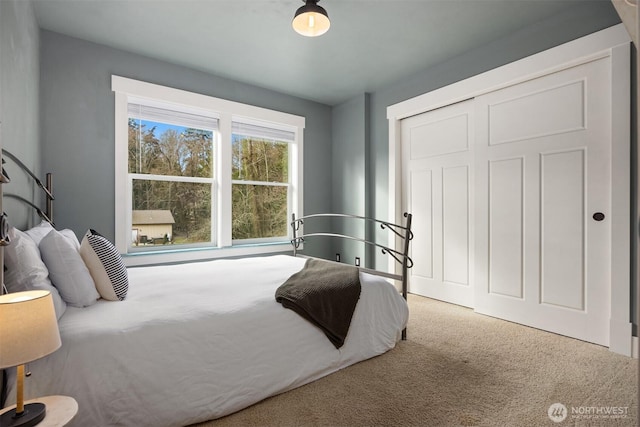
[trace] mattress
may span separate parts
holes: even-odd
[[[395,346],[408,319],[408,305],[392,284],[379,277],[360,272],[362,289],[344,346],[337,350],[322,331],[292,311],[275,302],[275,290],[304,265],[305,259],[282,255],[265,257],[219,260],[187,264],[129,268],[129,295],[124,301],[100,301],[87,308],[69,307],[58,322],[63,346],[54,353],[27,366],[32,375],[25,380],[25,399],[49,395],[65,395],[75,397],[80,409],[70,426],[180,426],[217,418],[237,411],[273,395],[301,386],[350,365],[386,352]],[[10,371],[8,404],[15,403],[15,375]]]

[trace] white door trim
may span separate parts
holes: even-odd
[[[400,222],[402,218],[402,197],[401,178],[402,166],[400,124],[402,119],[490,92],[502,88],[600,58],[610,57],[612,86],[612,163],[617,166],[612,168],[612,241],[610,350],[628,356],[632,355],[632,325],[630,317],[630,221],[630,157],[629,153],[630,129],[630,38],[622,23],[609,28],[486,72],[387,107],[387,118],[389,122],[389,179],[388,190],[390,199],[388,216],[390,221]],[[389,268],[392,272],[396,267],[390,262]]]

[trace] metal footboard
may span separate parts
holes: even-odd
[[[345,214],[340,214],[324,213],[307,215],[296,218],[295,214],[292,215],[291,228],[292,226],[292,236],[291,243],[293,247],[293,255],[297,256],[301,244],[308,238],[321,236],[356,241],[375,248],[380,249],[383,254],[391,256],[395,261],[401,265],[401,273],[399,274],[381,271],[364,267],[358,267],[361,271],[387,278],[400,281],[402,296],[407,300],[408,286],[407,277],[408,269],[413,268],[413,261],[409,255],[409,248],[410,242],[413,238],[413,233],[411,230],[412,214],[405,212],[403,215],[406,219],[404,224],[396,224],[385,221],[367,217]],[[362,238],[331,232],[321,232],[305,233],[301,227],[306,223],[304,221],[317,218],[334,218],[355,219],[370,223],[374,223],[380,226],[384,230],[390,230],[401,243],[402,250],[387,246]],[[406,329],[402,331],[402,339],[406,341]]]

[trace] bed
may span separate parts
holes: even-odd
[[[402,264],[402,274],[377,276],[370,270],[357,272],[361,289],[343,345],[334,345],[322,329],[275,301],[274,294],[283,284],[305,268],[309,260],[300,256],[301,245],[319,233],[303,234],[301,225],[314,216],[292,219],[294,255],[277,255],[237,259],[224,259],[184,264],[128,268],[128,293],[122,301],[100,300],[85,308],[68,306],[58,322],[62,343],[60,350],[27,365],[31,374],[25,382],[25,399],[51,395],[67,395],[77,399],[79,410],[71,426],[181,426],[222,417],[269,397],[303,385],[358,362],[381,354],[393,348],[403,335],[408,319],[406,296],[406,269],[411,265],[406,250],[400,251],[375,244]],[[400,237],[411,238],[409,214],[408,224],[397,229],[393,224],[377,221]],[[7,370],[7,406],[14,403],[15,372]],[[398,290],[387,278],[398,279],[404,285],[405,298]]]

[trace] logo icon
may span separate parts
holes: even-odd
[[[568,414],[568,410],[567,410],[566,406],[561,403],[554,403],[549,407],[548,412],[548,416],[554,423],[559,423],[565,420]]]

